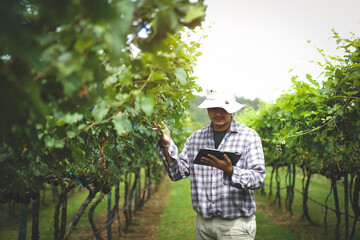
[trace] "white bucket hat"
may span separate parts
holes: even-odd
[[[225,109],[228,113],[234,113],[238,111],[244,107],[245,106],[241,104],[237,102],[236,103],[236,98],[234,93],[230,93],[222,92],[214,90],[207,90],[207,94],[206,99],[197,107],[202,109],[207,108],[215,108],[217,107]]]

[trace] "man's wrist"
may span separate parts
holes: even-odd
[[[225,172],[227,175],[231,177],[233,173],[233,167],[231,166],[227,168]]]
[[[163,143],[165,142],[161,141],[163,149],[164,148],[169,148],[170,144],[170,143],[165,144]]]

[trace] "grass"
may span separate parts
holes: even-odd
[[[303,204],[301,190],[302,192],[302,171],[297,168],[295,189],[299,191],[295,191],[293,207],[294,216],[292,216],[292,222],[287,223],[287,227],[296,235],[298,239],[315,239],[319,240],[324,239],[333,239],[335,235],[336,216],[334,211],[328,210],[327,217],[327,232],[325,232],[325,225],[324,218],[326,209],[322,206],[308,199],[308,204],[309,212],[311,219],[321,226],[316,227],[312,226],[307,220],[301,218],[303,211],[302,202]],[[313,199],[322,204],[325,204],[325,201],[330,192],[331,183],[329,179],[317,174],[311,178],[309,190],[309,198]],[[276,188],[273,189],[273,195],[271,199],[257,194],[256,197],[258,204],[269,205],[276,210],[275,214],[284,216],[289,215],[285,210],[285,198],[286,196],[285,181],[289,181],[285,178],[286,168],[280,169],[280,170],[281,188],[282,208],[279,208],[273,204]],[[344,207],[345,203],[344,198],[344,188],[343,181],[341,180],[337,182],[338,193],[341,212],[344,212]],[[265,181],[265,189],[268,195],[269,189],[271,168],[267,168],[267,175]],[[335,209],[335,206],[333,194],[331,194],[326,204],[331,208]],[[342,215],[341,224],[341,237],[345,237],[345,220],[344,215]],[[360,226],[357,224],[355,239],[360,239]],[[350,202],[349,207],[350,215],[354,216]],[[351,233],[353,219],[350,217],[350,235]],[[273,182],[273,186],[276,185],[274,177]]]
[[[160,228],[159,233],[161,237],[161,240],[166,240],[170,239],[175,240],[194,239],[195,231],[196,214],[192,208],[189,177],[186,179],[172,183],[168,205],[160,221]],[[289,240],[296,239],[291,234],[290,230],[285,227],[279,226],[270,220],[265,214],[261,213],[256,213],[257,221],[257,239],[268,240],[274,239],[279,240]]]
[[[257,228],[256,239],[267,240],[291,240],[296,239],[293,235],[289,229],[283,226],[279,226],[275,221],[274,223],[272,219],[271,221],[268,216],[263,212],[262,211],[258,211],[254,214],[256,215]]]
[[[256,202],[258,209],[255,214],[257,219],[257,231],[256,238],[261,240],[310,239],[323,240],[334,239],[334,235],[336,220],[335,213],[329,210],[327,216],[328,231],[325,233],[324,222],[325,208],[308,199],[308,205],[311,218],[321,226],[314,227],[306,220],[301,218],[302,212],[302,196],[299,192],[295,192],[293,207],[293,215],[289,214],[285,209],[285,203],[286,191],[285,186],[286,176],[286,168],[280,170],[281,187],[283,188],[281,192],[282,204],[281,208],[274,204],[275,189],[273,189],[273,195],[271,199],[267,196],[262,196],[259,191],[256,194]],[[181,240],[184,239],[194,239],[196,213],[192,210],[190,191],[190,187],[189,178],[172,184],[168,206],[161,219],[160,234],[162,240],[169,239]],[[311,180],[309,192],[309,197],[323,204],[330,191],[330,180],[320,175],[314,175]],[[344,210],[344,188],[341,180],[337,182],[339,198],[342,213]],[[296,182],[296,189],[302,191],[302,172],[297,169]],[[267,176],[265,180],[265,191],[269,194],[269,186],[271,169],[267,168]],[[329,207],[335,208],[332,193],[327,202]],[[344,220],[344,216],[341,222],[341,236],[343,239],[345,235]],[[354,239],[360,239],[360,227],[358,223]],[[352,226],[353,220],[350,218],[350,232]],[[354,215],[351,210],[350,215]]]
[[[46,205],[42,204],[40,207],[40,216],[39,223],[40,239],[54,239],[54,216],[55,202],[52,197],[52,195],[49,184],[47,187],[45,199]],[[2,204],[2,207],[0,223],[0,239],[16,239],[18,235],[19,219],[18,212],[15,217],[10,217],[6,211],[8,207],[8,204]],[[70,221],[71,217],[75,215],[81,205],[88,195],[88,190],[85,188],[75,188],[68,194],[67,215],[67,225]],[[78,238],[85,238],[92,235],[92,231],[89,232],[88,210],[95,200],[95,198],[86,209],[75,229],[72,230],[71,236]],[[107,212],[107,207],[108,197],[106,195],[97,207],[94,214],[94,220],[102,214]],[[27,226],[27,239],[31,239],[31,226],[32,222],[31,209],[31,204],[28,205]],[[124,184],[120,183],[120,207],[123,203],[124,189]],[[114,187],[111,194],[112,200],[112,204],[114,204],[115,199]],[[144,185],[144,174],[142,170],[141,180],[141,184]],[[99,195],[97,193],[96,199]]]
[[[159,235],[161,240],[166,240],[170,239],[175,240],[194,239],[195,233],[195,228],[196,214],[193,210],[191,202],[190,183],[188,178],[171,184],[170,194],[168,204],[166,209],[163,214],[161,218],[160,223]]]

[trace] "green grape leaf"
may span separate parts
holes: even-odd
[[[68,96],[73,96],[78,93],[79,90],[81,85],[81,80],[78,74],[71,74],[71,75],[64,77],[59,78],[63,86],[64,90],[64,94]]]
[[[314,80],[310,74],[306,74],[306,77],[309,81],[311,83],[317,87],[319,88],[320,87],[319,83],[315,80]]]
[[[159,73],[155,71],[152,76],[152,80],[155,80],[153,81],[158,80],[162,80],[167,78],[165,74],[166,73]]]
[[[56,125],[59,126],[63,126],[65,124],[72,124],[76,123],[82,119],[83,117],[83,115],[79,113],[66,113],[66,114],[61,117],[60,117],[58,121],[56,121]]]
[[[71,131],[67,131],[67,134],[68,138],[72,139],[73,138],[76,136],[75,132]]]
[[[114,84],[117,83],[117,78],[115,76],[111,75],[112,76],[108,76],[104,81],[105,85],[109,86]]]
[[[64,118],[65,122],[72,124],[73,124],[79,121],[83,118],[83,115],[79,113],[75,113],[71,114],[66,114]]]
[[[109,110],[109,105],[104,101],[103,100],[100,104],[96,105],[92,111],[92,113],[94,117],[94,119],[98,122],[102,121],[108,112]]]
[[[187,13],[184,19],[184,23],[190,23],[195,20],[201,18],[205,16],[205,6],[192,6],[188,12]]]
[[[52,136],[47,135],[44,140],[45,140],[45,146],[51,148],[58,148],[60,149],[64,147],[65,143],[59,139],[51,137]]]
[[[122,135],[123,134],[131,131],[132,129],[132,125],[130,121],[127,118],[126,114],[122,113],[124,114],[116,114],[114,118],[113,119],[113,123],[116,131],[118,135]]]
[[[85,162],[86,158],[85,157],[85,153],[81,148],[76,146],[77,145],[72,145],[71,148],[72,152],[71,153],[73,158],[77,161],[81,162]]]
[[[176,68],[175,70],[175,74],[176,78],[178,78],[182,85],[185,85],[187,83],[188,77],[187,73],[186,72],[183,68]]]
[[[122,85],[126,86],[130,86],[132,83],[132,79],[130,74],[126,73],[124,74],[122,74],[118,75],[119,81]]]
[[[155,97],[152,95],[145,95],[142,93],[138,95],[135,102],[135,110],[143,110],[147,116],[151,116],[153,112],[155,101]]]
[[[151,116],[153,112],[155,101],[155,100],[154,96],[150,95],[149,97],[149,95],[144,97],[141,105],[142,110],[144,111],[147,116]]]

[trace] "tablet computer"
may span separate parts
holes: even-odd
[[[239,160],[242,154],[234,152],[222,151],[217,149],[203,148],[204,149],[200,149],[194,161],[194,164],[207,165],[201,161],[201,159],[204,155],[204,157],[208,157],[208,154],[214,155],[216,157],[221,160],[224,160],[224,154],[227,154],[231,161],[233,166],[235,166]]]

